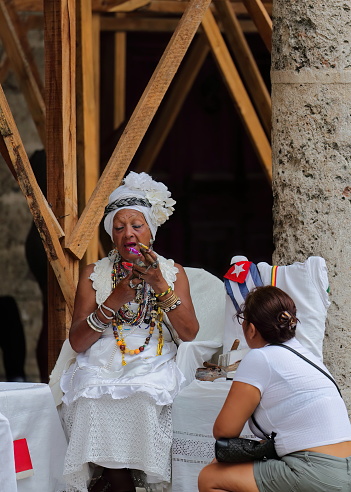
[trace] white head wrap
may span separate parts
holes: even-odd
[[[126,209],[136,210],[142,213],[149,226],[153,239],[155,238],[158,226],[163,224],[167,220],[174,210],[173,206],[176,202],[171,198],[171,194],[163,183],[154,181],[147,173],[136,173],[131,171],[124,180],[122,185],[112,192],[105,210],[104,228],[113,241],[113,220],[115,215],[119,210]]]

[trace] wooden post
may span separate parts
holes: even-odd
[[[92,9],[91,0],[77,0],[77,118],[77,156],[78,208],[80,213],[83,211],[98,181],[100,173],[99,168],[99,129],[97,115],[95,81],[95,71],[99,71],[99,67],[94,64],[94,50]],[[98,260],[98,230],[96,230],[88,246],[84,260],[87,265]]]
[[[75,52],[76,48],[76,9],[75,0],[44,0],[45,44],[45,85],[47,116],[46,123],[48,200],[56,217],[60,220],[65,234],[69,236],[77,221],[76,149],[76,90],[75,86],[76,60]],[[54,364],[62,344],[66,337],[71,317],[59,286],[53,272],[49,269],[48,292],[49,332],[49,371]],[[67,254],[66,257],[71,274],[76,285],[78,276],[78,261]]]

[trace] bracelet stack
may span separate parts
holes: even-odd
[[[170,285],[167,290],[161,293],[156,293],[154,294],[156,298],[157,299],[161,297],[163,297],[168,294],[172,291],[172,287]]]
[[[86,319],[86,321],[89,327],[95,331],[99,333],[103,333],[110,324],[111,323],[104,323],[97,317],[96,312],[97,311],[93,311]]]
[[[98,308],[101,313],[106,319],[110,321],[113,320],[116,315],[116,312],[111,308],[107,306],[102,303],[102,304],[99,305]],[[103,310],[104,309],[108,311],[108,312],[112,313],[112,316],[107,316]]]
[[[172,293],[166,300],[157,300],[157,304],[164,312],[168,312],[171,310],[173,310],[178,307],[181,303],[181,301],[179,297],[173,292]]]

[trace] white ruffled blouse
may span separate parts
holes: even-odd
[[[97,399],[103,395],[108,394],[115,399],[125,398],[136,392],[146,393],[159,405],[171,404],[184,381],[184,376],[175,364],[176,346],[165,324],[163,323],[164,344],[161,356],[156,356],[156,350],[158,342],[158,333],[156,329],[145,350],[137,355],[125,355],[126,365],[122,366],[121,352],[116,345],[113,333],[112,326],[108,327],[99,339],[86,351],[78,354],[75,361],[63,375],[61,379],[61,388],[64,394],[62,401],[68,405],[81,397]],[[96,291],[96,304],[102,304],[110,294],[112,289],[111,274],[112,264],[108,258],[104,258],[96,263],[90,278]],[[124,338],[129,349],[134,349],[144,344],[145,339],[149,333],[147,324],[143,323],[137,326],[124,325]],[[174,261],[158,256],[161,271],[168,284],[173,288],[178,270],[174,265]]]

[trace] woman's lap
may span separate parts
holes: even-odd
[[[258,488],[260,492],[351,492],[351,458],[339,458],[318,453],[308,452],[299,452],[283,457],[281,461],[275,460],[262,461],[254,463],[254,475]]]

